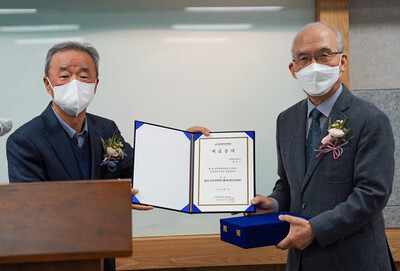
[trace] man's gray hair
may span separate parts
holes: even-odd
[[[65,42],[59,43],[50,48],[48,52],[46,57],[45,70],[45,75],[48,76],[48,73],[50,66],[51,61],[54,54],[61,51],[70,51],[68,50],[80,51],[85,52],[89,54],[93,60],[96,72],[96,78],[98,77],[99,73],[98,69],[99,61],[99,55],[97,51],[91,44],[87,43],[81,43],[73,41],[67,41]]]
[[[295,55],[294,49],[295,51],[295,45],[298,38],[303,32],[315,26],[323,26],[327,27],[331,30],[333,31],[337,38],[337,45],[339,53],[344,51],[343,38],[340,31],[336,28],[325,23],[321,22],[312,22],[314,23],[310,23],[305,26],[298,32],[293,41],[291,49],[292,57],[296,56]]]

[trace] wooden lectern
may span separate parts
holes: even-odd
[[[99,181],[79,181],[27,183],[0,185],[0,270],[22,270],[26,271],[35,270],[102,270],[102,259],[128,256],[132,255],[131,214],[131,193],[129,180],[101,180]]]

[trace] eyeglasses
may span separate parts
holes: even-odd
[[[305,66],[309,65],[312,61],[313,57],[317,63],[321,64],[325,64],[329,63],[332,59],[334,55],[341,54],[343,53],[341,52],[333,52],[329,50],[321,50],[317,52],[314,55],[306,53],[301,53],[303,52],[298,53],[292,61],[301,66]]]

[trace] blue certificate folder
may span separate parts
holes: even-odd
[[[253,212],[255,208],[250,202],[255,195],[255,131],[240,131],[212,132],[209,136],[205,136],[200,133],[192,133],[177,129],[138,121],[134,122],[134,141],[133,186],[139,190],[138,194],[132,197],[132,203],[141,204],[188,213]]]
[[[279,212],[277,213],[273,213],[261,215],[256,215],[222,219],[220,221],[220,232],[221,240],[246,249],[251,248],[274,245],[278,244],[282,240],[286,237],[289,231],[289,223],[278,219],[279,215],[286,214],[301,217],[301,216],[285,212]]]

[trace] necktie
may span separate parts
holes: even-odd
[[[321,132],[319,119],[322,114],[317,108],[314,108],[311,112],[312,121],[309,130],[308,136],[306,142],[306,154],[307,168],[310,162],[313,155],[315,153],[314,150],[317,146],[320,136]]]

